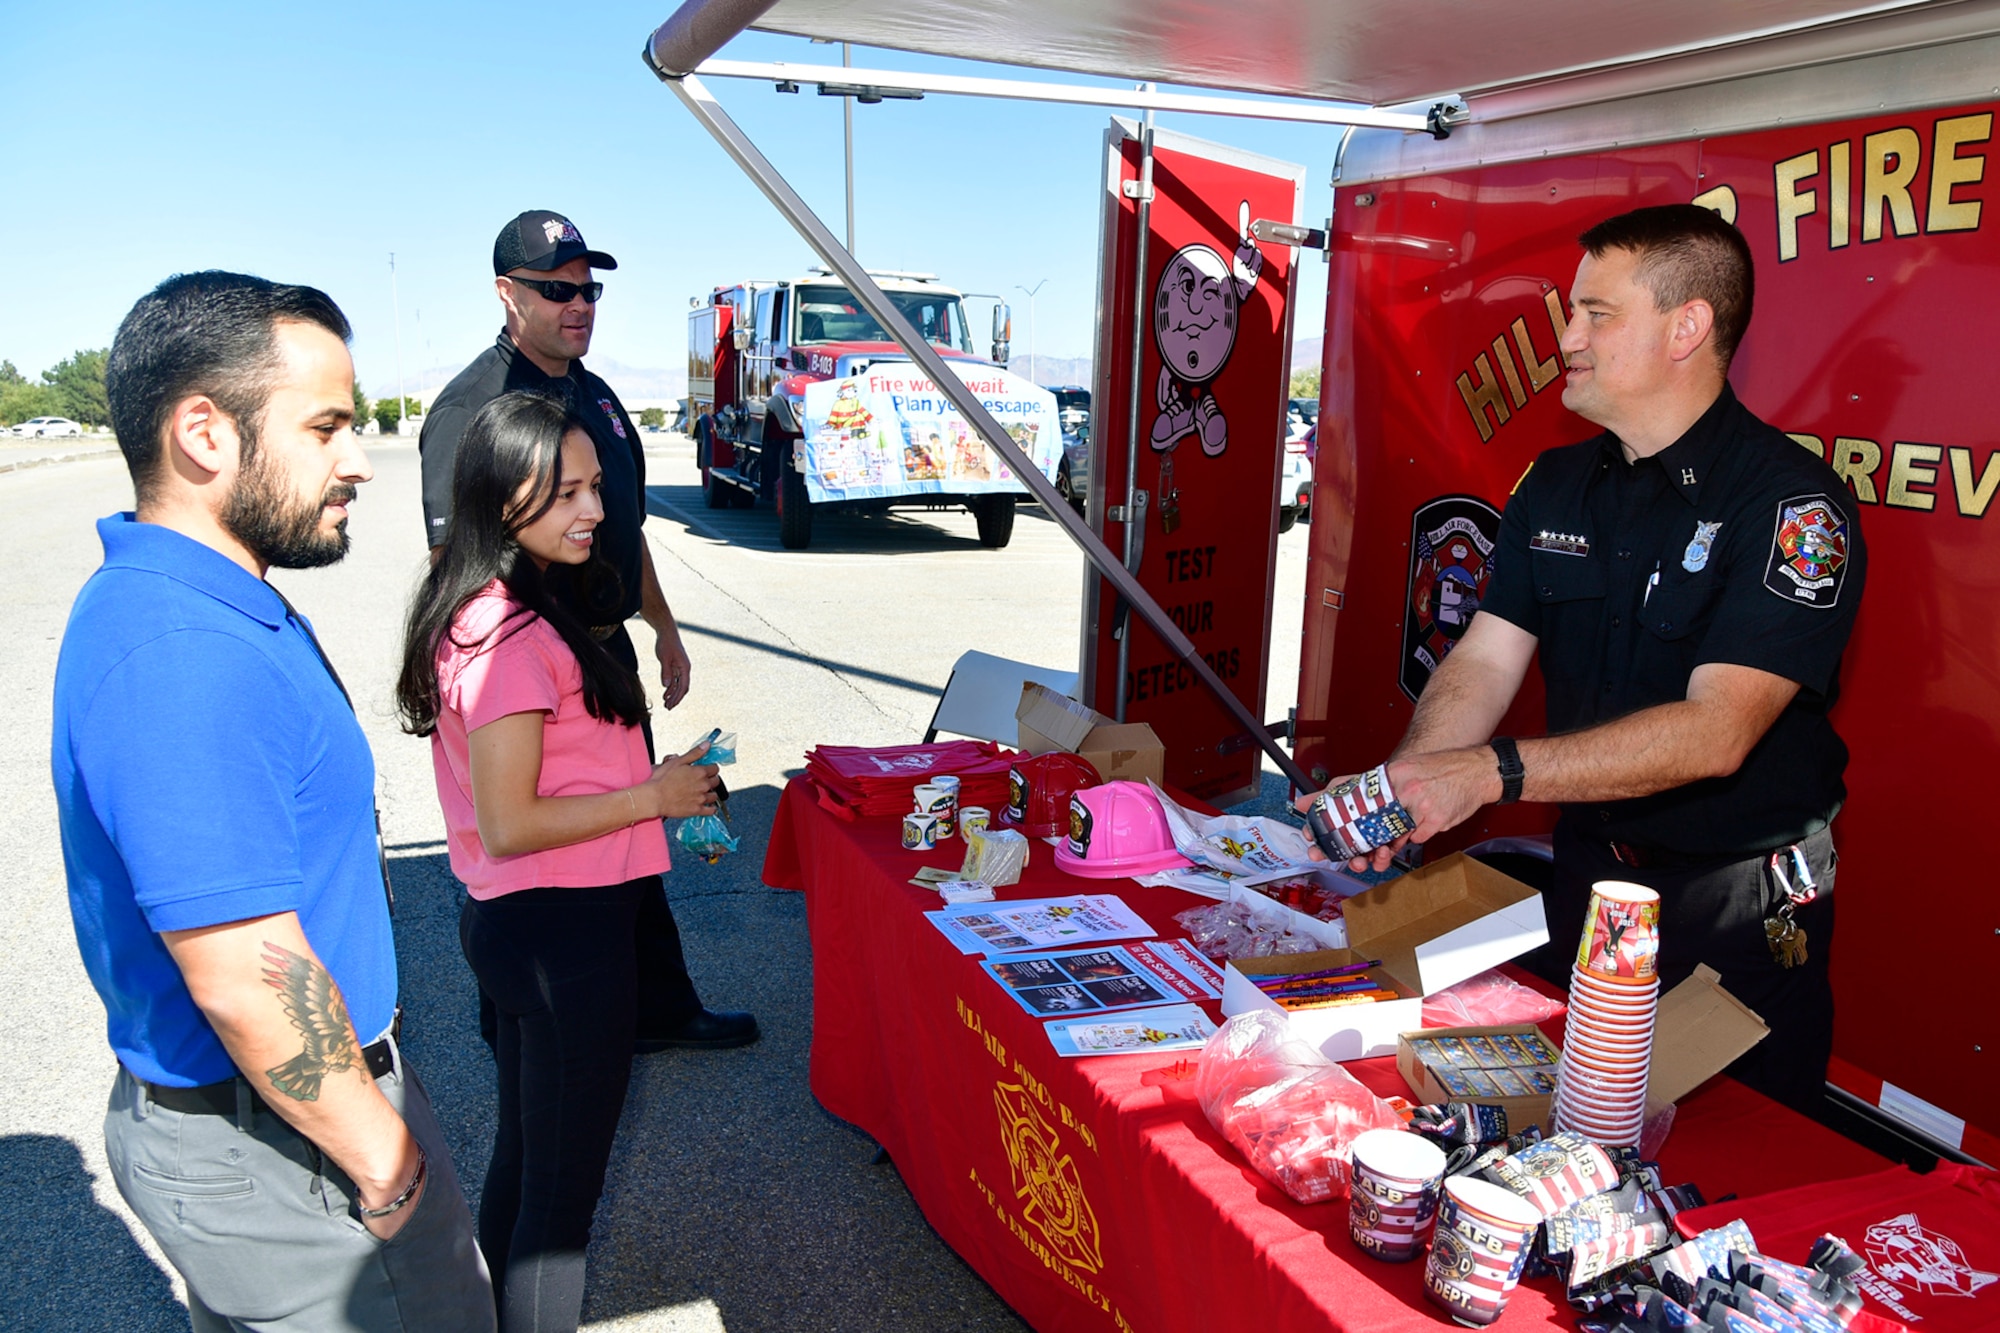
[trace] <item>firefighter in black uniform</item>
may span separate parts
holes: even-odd
[[[582,366],[603,284],[593,279],[592,269],[615,270],[613,257],[590,249],[567,217],[536,209],[519,215],[502,229],[492,251],[496,290],[505,311],[505,327],[494,343],[449,383],[430,407],[419,439],[426,524],[432,549],[442,543],[450,515],[452,473],[457,446],[471,417],[491,399],[509,391],[532,391],[561,398],[582,421],[595,443],[602,474],[603,520],[597,530],[598,547],[620,577],[622,604],[590,609],[586,618],[614,655],[637,670],[637,654],[624,622],[637,614],[654,630],[666,709],[674,709],[688,693],[691,666],[641,530],[645,515],[645,459],[637,428],[608,384]],[[678,929],[663,892],[642,904],[637,931],[640,994],[637,1049],[643,1053],[671,1046],[709,1048],[747,1045],[760,1035],[753,1015],[739,1012],[712,1013],[702,1006],[686,968]],[[492,1026],[482,996],[482,1029],[491,1041]],[[650,754],[654,737],[645,729]]]
[[[1661,893],[1660,973],[1669,988],[1706,962],[1772,1029],[1730,1072],[1779,1100],[1809,1111],[1820,1103],[1831,1044],[1834,851],[1830,826],[1843,800],[1847,751],[1827,716],[1838,695],[1838,668],[1863,588],[1867,560],[1851,497],[1829,466],[1739,404],[1725,376],[1753,307],[1752,257],[1736,229],[1705,208],[1680,204],[1631,211],[1586,231],[1565,336],[1565,404],[1606,433],[1539,456],[1506,506],[1491,584],[1471,628],[1431,677],[1388,773],[1423,842],[1462,822],[1485,804],[1523,799],[1559,803],[1548,948],[1525,961],[1552,981],[1567,980],[1594,881],[1641,882]],[[1493,735],[1538,654],[1546,691],[1547,737],[1515,739]]]

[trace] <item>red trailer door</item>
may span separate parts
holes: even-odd
[[[1115,552],[1124,548],[1126,523],[1106,520],[1107,508],[1126,501],[1129,447],[1148,501],[1139,524],[1135,575],[1254,715],[1264,717],[1291,325],[1291,293],[1296,254],[1286,246],[1257,243],[1249,233],[1256,219],[1293,223],[1299,218],[1304,168],[1161,131],[1156,136],[1142,288],[1137,279],[1140,206],[1129,189],[1140,177],[1140,143],[1133,125],[1115,121],[1108,136],[1092,443],[1090,519]],[[1149,723],[1166,746],[1167,781],[1197,796],[1227,804],[1254,794],[1259,788],[1260,754],[1255,743],[1164,644],[1134,617],[1129,624],[1122,697],[1115,593],[1104,579],[1088,573],[1081,659],[1085,702],[1124,720]],[[1131,440],[1135,304],[1142,319],[1135,442]]]

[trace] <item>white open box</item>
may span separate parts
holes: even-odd
[[[1228,888],[1228,901],[1246,904],[1253,913],[1298,934],[1312,938],[1328,948],[1345,948],[1349,943],[1345,920],[1324,921],[1297,910],[1257,890],[1257,884],[1307,878],[1322,888],[1347,900],[1367,891],[1367,884],[1323,862],[1317,862],[1309,867],[1296,867],[1231,881]]]
[[[1421,1027],[1422,997],[1455,984],[1547,942],[1549,938],[1541,898],[1534,889],[1459,852],[1347,900],[1345,910],[1346,949],[1233,962],[1226,968],[1222,1010],[1229,1016],[1261,1008],[1287,1015],[1292,1032],[1337,1062],[1395,1053],[1398,1033]],[[1248,976],[1305,972],[1380,959],[1380,970],[1408,998],[1316,1010],[1286,1011],[1257,988]]]

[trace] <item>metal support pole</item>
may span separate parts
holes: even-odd
[[[397,433],[399,437],[403,434],[403,428],[406,400],[400,349],[400,330],[399,297],[397,288],[395,256],[391,251],[389,258],[392,280],[392,306],[395,337],[398,394],[397,411]]]
[[[853,116],[854,98],[845,96],[842,100],[843,112],[845,164],[845,194],[846,248],[850,254],[855,253],[855,200],[853,134]],[[842,42],[842,67],[851,67],[851,49],[849,43]]]
[[[1080,516],[1076,515],[1049,481],[938,354],[724,110],[697,77],[664,75],[649,59],[647,63],[861,303],[988,444],[1005,460],[1053,519],[1156,634],[1195,674],[1297,788],[1308,791],[1316,785],[1200,656],[1194,645]]]
[[[1135,575],[1144,537],[1148,496],[1137,485],[1144,334],[1147,321],[1147,265],[1153,178],[1154,111],[1147,106],[1142,119],[1136,204],[1136,244],[1128,407],[1125,498],[1122,527],[1125,568]],[[1128,668],[1130,649],[1129,605],[1121,602],[1114,610],[1114,636],[1118,643],[1113,715],[1118,722],[1126,721]],[[1152,84],[1141,84],[1141,93],[1152,92]]]

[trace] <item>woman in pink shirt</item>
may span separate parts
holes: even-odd
[[[465,956],[497,1013],[498,1114],[495,1144],[479,1208],[479,1242],[491,1269],[503,1333],[576,1329],[580,1315],[586,1244],[628,1084],[634,1037],[636,978],[633,930],[641,898],[670,866],[662,818],[713,812],[717,769],[695,763],[705,746],[652,767],[640,728],[647,706],[637,673],[616,661],[565,606],[616,605],[615,573],[593,550],[601,476],[592,439],[559,402],[513,392],[491,401],[469,423],[455,460],[451,527],[409,614],[398,700],[408,731],[430,737],[453,870],[469,889],[459,928]]]

